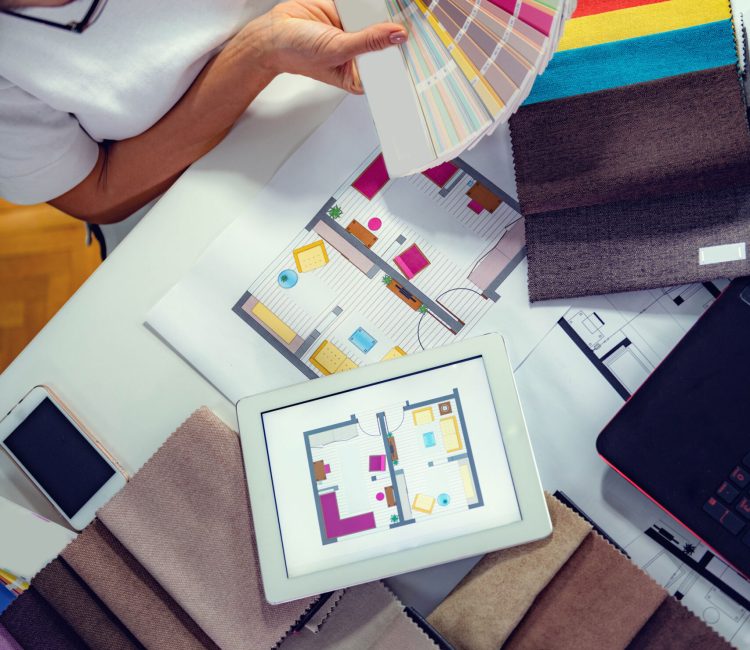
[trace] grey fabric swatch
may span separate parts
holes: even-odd
[[[374,582],[347,589],[323,627],[316,633],[304,628],[298,633],[286,637],[280,646],[280,650],[433,650],[438,647],[404,612],[401,604],[381,582]]]
[[[530,297],[531,301],[653,288],[750,274],[750,260],[704,265],[699,264],[699,248],[744,242],[750,254],[750,185],[709,192],[692,193],[654,199],[647,199],[557,211],[531,217],[526,220],[526,232]]]
[[[750,179],[750,136],[740,82],[735,65],[721,67],[524,107],[510,120],[519,198],[524,216],[608,203],[723,188]]]

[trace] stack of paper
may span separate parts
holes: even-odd
[[[392,178],[422,171],[454,158],[510,118],[529,94],[537,75],[544,71],[561,38],[564,21],[572,15],[577,0],[388,0],[335,0],[346,30],[355,31],[377,22],[389,21],[403,24],[409,35],[408,41],[399,47],[365,55],[358,60],[359,69],[382,146],[386,165]]]

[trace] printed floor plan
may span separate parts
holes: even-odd
[[[515,201],[460,159],[408,178],[390,179],[379,151],[375,150],[313,217],[305,228],[238,300],[232,310],[307,377],[314,378],[449,343],[467,331],[499,298],[498,287],[525,257],[524,225]]]
[[[313,495],[323,544],[332,544],[345,537],[408,525],[482,506],[483,502],[458,389],[448,394],[417,403],[404,402],[387,408],[353,414],[350,419],[304,432]]]

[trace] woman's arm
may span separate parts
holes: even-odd
[[[225,48],[209,62],[183,97],[159,122],[138,136],[109,144],[106,151],[101,145],[98,161],[91,173],[76,187],[49,203],[73,216],[95,223],[112,223],[125,218],[167,189],[189,165],[217,145],[262,89],[279,73],[287,72],[309,76],[356,93],[362,92],[353,61],[355,56],[405,41],[407,35],[401,26],[389,23],[374,26],[353,34],[343,32],[332,0],[293,0],[280,4],[268,13],[251,22],[227,44]]]

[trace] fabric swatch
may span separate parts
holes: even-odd
[[[663,2],[652,3],[595,14],[569,20],[564,27],[564,34],[559,44],[557,52],[670,31],[731,18],[730,4],[725,0],[667,0]]]
[[[63,552],[61,556],[113,613],[143,645],[152,650],[171,650],[176,647],[187,650],[199,650],[216,647],[205,634],[167,593],[114,537],[97,518]],[[151,501],[157,497],[151,494]]]
[[[319,632],[325,623],[334,611],[345,592],[344,589],[333,592],[330,596],[314,614],[312,614],[305,624],[304,627],[308,630],[315,633]]]
[[[0,622],[24,650],[86,650],[86,645],[65,622],[45,601],[32,586],[20,596],[13,603],[0,617]]]
[[[524,107],[510,120],[520,204],[527,221],[535,214],[556,210],[721,188],[750,179],[750,136],[736,66],[723,67]]]
[[[570,559],[539,596],[504,647],[510,650],[553,648],[557,650],[579,650],[583,648],[625,648],[668,596],[666,591],[635,565],[596,533],[591,532]]]
[[[629,8],[662,2],[666,2],[668,0],[578,0],[577,7],[573,15],[576,18]]]
[[[665,600],[628,646],[628,650],[683,650],[687,648],[698,648],[702,650],[730,650],[732,646],[701,620],[695,616],[678,601],[671,597]]]
[[[99,513],[102,522],[210,637],[224,650],[273,647],[316,600],[309,598],[275,606],[267,604],[263,592],[239,437],[205,407],[193,414],[167,441],[123,489]]]
[[[303,628],[300,632],[289,636],[281,643],[280,650],[393,650],[399,649],[418,650],[435,650],[436,644],[404,613],[402,605],[381,582],[372,582],[346,590],[332,614],[318,633]]]
[[[655,288],[750,274],[750,259],[706,265],[700,265],[699,250],[704,247],[744,242],[750,255],[750,186],[745,185],[716,191],[694,193],[551,212],[526,219],[526,241],[528,260],[528,281],[530,300],[534,301]]]
[[[22,649],[17,642],[4,626],[0,624],[0,650],[22,650]]]
[[[94,650],[137,650],[140,645],[71,569],[59,558],[46,566],[33,580],[33,585],[45,600],[76,633],[86,645]]]
[[[717,67],[736,64],[737,58],[732,20],[729,19],[664,33],[560,52],[551,60],[545,73],[536,80],[531,93],[523,105],[526,105],[635,84]]]
[[[428,622],[458,650],[494,650],[502,645],[537,597],[576,550],[591,530],[591,526],[581,517],[550,495],[545,495],[553,525],[553,533],[549,538],[528,544],[487,554],[428,618]]]

